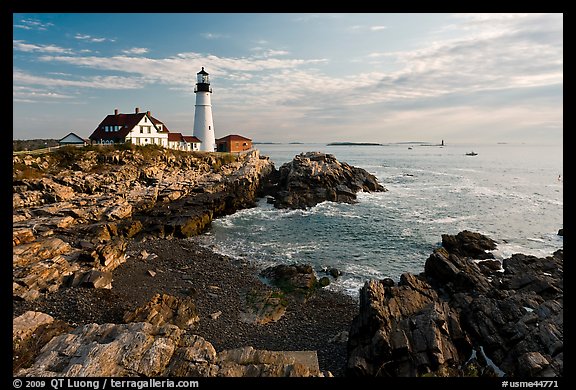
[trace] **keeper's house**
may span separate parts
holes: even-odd
[[[135,145],[146,145],[153,144],[168,147],[168,137],[169,131],[165,124],[152,116],[150,111],[144,112],[140,112],[139,108],[136,108],[134,113],[127,114],[119,113],[117,108],[114,110],[114,114],[108,115],[98,126],[89,137],[92,144],[113,144],[129,142]]]

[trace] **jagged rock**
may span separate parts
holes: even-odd
[[[418,277],[410,274],[403,274],[398,284],[373,281],[367,282],[360,292],[360,314],[353,320],[348,345],[348,375],[415,376],[419,375],[452,376],[476,375],[487,376],[504,375],[511,376],[563,376],[563,251],[559,250],[545,258],[516,254],[502,262],[504,273],[496,269],[496,263],[479,267],[471,258],[482,258],[482,251],[493,249],[493,242],[476,233],[464,232],[456,236],[448,236],[446,247],[436,248],[425,264],[425,272]],[[468,361],[472,351],[477,351],[476,359]]]
[[[296,155],[292,161],[281,166],[279,170],[278,184],[274,194],[274,206],[280,208],[302,209],[313,206],[324,201],[329,201],[353,203],[356,199],[356,193],[360,191],[371,192],[387,190],[377,182],[376,177],[363,169],[351,166],[344,162],[339,162],[333,155],[317,152],[309,152]]]
[[[39,326],[52,323],[55,319],[53,317],[47,314],[40,312],[28,311],[23,314],[13,319],[13,334],[12,339],[14,344],[17,344],[30,337],[30,336]]]
[[[559,229],[557,234],[560,236],[563,236],[563,228]]]
[[[217,362],[221,367],[217,376],[238,377],[297,377],[322,376],[319,369],[316,351],[272,351],[256,350],[251,347],[237,348],[239,349],[225,350],[218,354]]]
[[[148,322],[154,325],[162,325],[167,323],[175,325],[182,329],[192,329],[199,320],[198,312],[194,303],[190,297],[179,298],[165,294],[155,294],[151,300],[143,306],[132,312],[127,312],[124,316],[124,322]]]
[[[59,238],[48,238],[41,240],[37,240],[33,242],[13,247],[13,266],[24,266],[31,263],[35,263],[41,260],[52,258],[58,255],[70,252],[72,249],[70,245]]]
[[[22,229],[13,229],[13,246],[29,243],[35,240],[35,237],[31,228],[24,228]]]
[[[13,332],[12,341],[13,351],[12,355],[13,363],[13,372],[15,373],[22,369],[30,366],[42,348],[49,340],[58,335],[71,330],[72,328],[62,321],[56,320],[50,315],[40,312],[27,311],[23,314],[13,319]]]
[[[158,326],[145,322],[137,322],[126,324],[90,324],[78,327],[71,332],[53,337],[43,348],[31,366],[18,371],[15,376],[32,377],[122,377],[129,376],[152,377],[164,376],[171,377],[281,376],[324,376],[318,369],[316,351],[270,351],[256,350],[250,347],[224,351],[218,354],[209,342],[174,325],[168,324]]]
[[[360,315],[356,317],[352,325],[348,343],[349,357],[347,371],[351,376],[416,376],[434,372],[444,371],[453,372],[457,370],[460,362],[470,356],[471,344],[467,336],[462,332],[459,322],[458,314],[445,303],[439,301],[437,293],[425,282],[420,280],[413,275],[404,273],[397,287],[386,287],[383,283],[374,280],[366,282],[360,293]]]
[[[456,236],[445,234],[442,235],[442,246],[451,253],[464,257],[470,257],[474,259],[492,259],[494,258],[493,254],[485,252],[488,250],[492,250],[496,249],[496,242],[493,240],[479,233],[463,230],[465,231],[459,232]]]

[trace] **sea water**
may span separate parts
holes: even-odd
[[[403,272],[421,273],[432,250],[440,245],[442,234],[456,234],[463,230],[479,232],[497,241],[499,247],[493,253],[499,259],[518,253],[546,256],[563,247],[563,238],[556,233],[563,227],[563,146],[514,144],[468,145],[437,145],[401,143],[372,146],[332,146],[325,144],[267,144],[255,145],[263,155],[269,156],[277,168],[301,152],[316,151],[331,153],[340,161],[365,169],[376,176],[387,192],[359,193],[356,205],[325,202],[306,210],[277,210],[263,198],[255,208],[246,209],[213,221],[210,229],[196,240],[220,253],[247,260],[261,267],[283,263],[310,263],[317,270],[336,267],[344,274],[328,287],[354,296],[367,279],[389,277],[397,281]],[[479,154],[467,157],[472,150]]]

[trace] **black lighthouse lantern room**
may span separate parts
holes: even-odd
[[[211,93],[212,91],[210,86],[209,75],[204,69],[204,67],[203,66],[201,71],[197,73],[197,82],[195,90],[195,92],[209,92]]]

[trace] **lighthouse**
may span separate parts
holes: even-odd
[[[214,152],[216,147],[215,136],[212,114],[211,99],[210,94],[213,92],[210,86],[209,75],[202,66],[202,71],[197,73],[197,82],[194,92],[196,95],[195,111],[193,135],[202,141],[200,150],[205,151]]]

